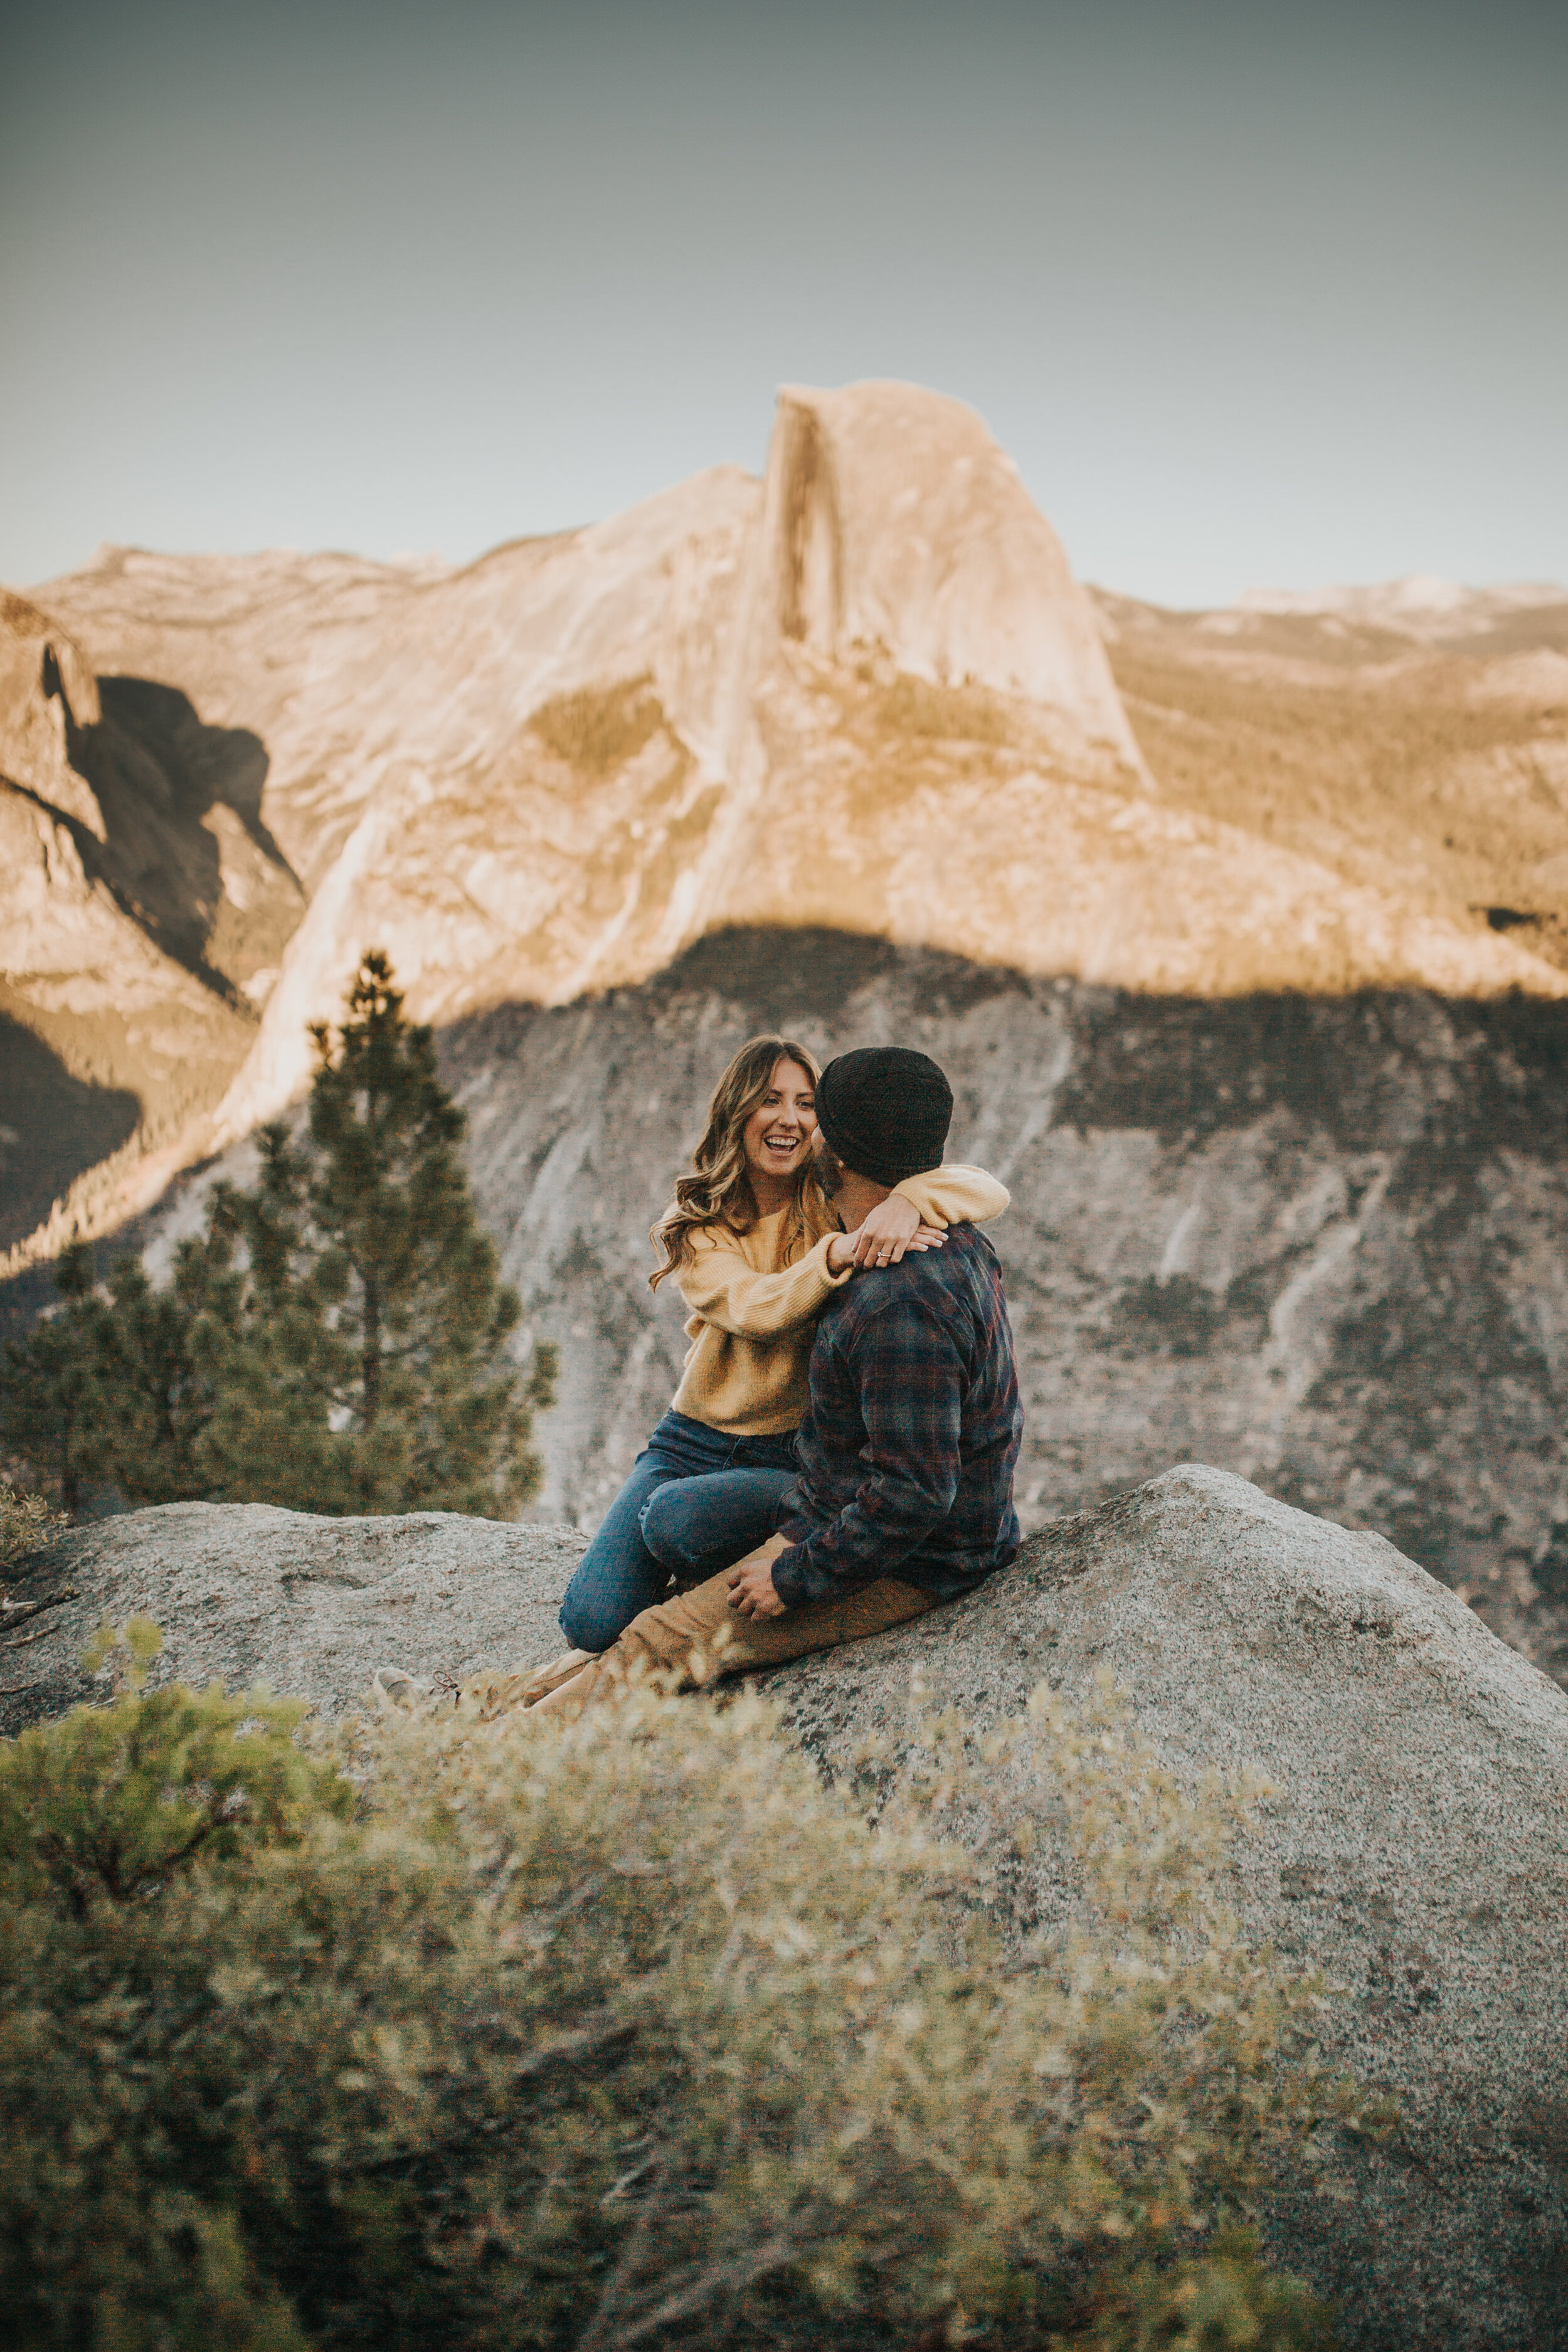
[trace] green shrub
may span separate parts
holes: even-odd
[[[331,1766],[303,1754],[291,1737],[308,1708],[258,1689],[231,1697],[216,1683],[198,1694],[178,1684],[143,1696],[145,1668],[161,1646],[161,1634],[148,1620],[133,1618],[120,1635],[106,1625],[83,1660],[89,1672],[112,1663],[119,1687],[110,1705],[77,1706],[59,1721],[30,1729],[0,1749],[0,1898],[26,1903],[51,1895],[79,1917],[95,1896],[123,1905],[161,1893],[173,1873],[205,1851],[208,1862],[233,1859],[266,1843],[300,1836],[317,1811],[347,1811],[353,1790]]]
[[[1247,1945],[1222,1900],[1235,1795],[1186,1804],[1103,1690],[1080,1720],[1047,1698],[982,1752],[953,1715],[920,1717],[901,1747],[867,1755],[846,1786],[827,1789],[754,1696],[720,1706],[640,1691],[574,1725],[433,1712],[407,1726],[359,1727],[271,1784],[285,1722],[255,1696],[221,1704],[261,1719],[242,1837],[192,1845],[181,1824],[218,1800],[213,1758],[239,1723],[191,1734],[192,1694],[124,1695],[100,1747],[77,1716],[35,1738],[56,1742],[54,1778],[5,1752],[7,1835],[35,1855],[0,1899],[0,2091],[12,2124],[0,2202],[0,2346],[442,2347],[937,2344],[1321,2347],[1331,2338],[1304,2290],[1268,2275],[1245,2229],[1276,2145],[1297,2144],[1342,2105],[1306,2046],[1319,1996]],[[1030,1830],[1070,1837],[1082,1889],[1071,1929],[1020,1945],[992,1916]],[[157,1819],[133,1901],[100,1868],[38,1862],[64,1803],[74,1820]],[[935,1832],[967,1811],[991,1817],[994,1877]],[[350,1820],[339,1765],[363,1791]]]

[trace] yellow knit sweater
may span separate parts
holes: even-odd
[[[671,1409],[738,1438],[775,1434],[794,1430],[805,1412],[807,1398],[807,1370],[817,1314],[828,1297],[856,1273],[853,1267],[831,1274],[826,1260],[834,1228],[785,1243],[789,1212],[782,1209],[741,1234],[724,1223],[700,1228],[693,1234],[693,1255],[675,1277],[691,1314],[684,1328],[691,1343]],[[1007,1188],[978,1168],[947,1165],[901,1181],[892,1189],[911,1201],[925,1223],[940,1229],[960,1222],[986,1223],[1009,1206]]]

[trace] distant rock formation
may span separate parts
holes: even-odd
[[[308,1071],[307,1020],[332,1016],[360,950],[387,947],[417,1015],[445,1024],[511,1002],[557,1003],[648,979],[701,935],[732,925],[820,925],[1022,971],[1169,994],[1424,986],[1459,995],[1568,990],[1534,933],[1497,924],[1398,859],[1358,857],[1356,811],[1307,836],[1170,788],[1164,756],[1208,739],[1156,695],[1130,719],[1106,656],[1105,625],[1005,455],[968,408],[909,385],[784,394],[764,481],[721,467],[592,529],[505,545],[467,568],[380,566],[341,556],[175,559],[116,550],[39,593],[48,614],[10,630],[0,769],[33,797],[9,812],[26,920],[6,935],[9,1003],[76,1077],[135,1092],[144,1107],[137,1140],[110,1170],[59,1166],[59,1207],[10,1263],[47,1257],[70,1230],[105,1230],[153,1194],[176,1162],[237,1140],[297,1093]]]
[[[912,781],[908,755],[980,734],[985,774],[1032,749],[1059,775],[1122,793],[1143,775],[1089,602],[1001,451],[968,410],[909,386],[867,385],[839,394],[784,395],[764,484],[722,468],[594,530],[498,553],[469,572],[426,585],[401,625],[392,678],[356,667],[353,686],[377,707],[352,734],[363,814],[321,879],[268,1006],[256,1046],[219,1113],[212,1141],[233,1140],[296,1092],[307,1067],[302,1025],[339,998],[361,940],[385,943],[426,1018],[516,999],[553,1003],[648,976],[701,932],[729,920],[826,920],[957,946],[995,928],[987,824],[970,844],[966,876],[893,877],[881,830]],[[973,786],[933,772],[939,796],[903,859],[920,865],[975,819]],[[873,759],[892,769],[858,792],[849,780]]]
[[[0,1083],[17,1120],[3,1150],[0,1247],[47,1257],[77,1230],[113,1223],[157,1195],[253,1037],[255,1019],[242,992],[247,974],[281,947],[298,919],[301,894],[258,816],[267,757],[253,734],[203,726],[184,693],[169,687],[95,675],[92,663],[54,616],[0,593]],[[86,1166],[93,1181],[93,1147],[109,1139],[102,1118],[60,1118],[61,1104],[85,1088],[141,1101],[137,1130],[97,1173],[98,1200],[50,1204],[51,1191]]]
[[[1415,574],[1370,585],[1336,585],[1314,591],[1254,589],[1237,599],[1237,612],[1281,615],[1333,616],[1357,626],[1385,627],[1417,638],[1461,638],[1485,633],[1515,614],[1537,614],[1544,607],[1568,608],[1568,589],[1552,583],[1501,583],[1477,589],[1436,575]]]
[[[911,1669],[984,1728],[1018,1712],[1042,1679],[1076,1700],[1107,1667],[1125,1690],[1133,1719],[1190,1790],[1212,1771],[1262,1770],[1275,1789],[1237,1854],[1237,1901],[1248,1929],[1342,1989],[1323,2019],[1324,2045],[1363,2080],[1394,2093],[1401,2120],[1387,2144],[1338,2150],[1354,2183],[1348,2206],[1314,2196],[1310,2176],[1284,2183],[1268,2216],[1268,2251],[1333,2300],[1348,2352],[1402,2352],[1432,2342],[1450,2352],[1553,2352],[1568,2330],[1563,2149],[1568,2130],[1564,1829],[1568,1824],[1568,1698],[1495,1639],[1460,1602],[1379,1538],[1311,1519],[1226,1475],[1189,1465],[1027,1541],[1015,1564],[966,1600],[897,1633],[803,1663],[770,1679],[792,1734],[826,1763],[904,1721]],[[455,1677],[549,1655],[557,1643],[552,1612],[583,1543],[570,1529],[506,1528],[445,1516],[325,1521],[272,1510],[188,1505],[128,1515],[35,1556],[25,1596],[73,1592],[27,1648],[5,1651],[5,1727],[58,1711],[85,1690],[77,1658],[99,1620],[151,1612],[169,1636],[158,1675],[268,1679],[334,1712],[355,1705],[377,1664]],[[997,1856],[1002,1916],[1023,1930],[1059,1921],[1071,1896],[1066,1855],[1049,1838],[1029,1858]]]
[[[104,837],[103,816],[88,781],[72,769],[69,755],[69,730],[95,725],[100,715],[97,681],[90,666],[73,640],[44,613],[22,598],[0,590],[0,772],[10,791],[17,788],[85,825],[100,842]]]
[[[183,1156],[168,1149],[209,1108],[247,1039],[249,1024],[199,968],[216,895],[182,927],[176,903],[188,893],[178,826],[166,822],[167,778],[108,709],[116,681],[100,688],[87,655],[51,614],[0,592],[0,1093],[10,1114],[0,1139],[0,1252],[18,1247],[34,1257],[51,1255],[84,1218],[50,1197],[106,1149],[120,1180],[101,1186],[100,1205],[114,1220],[154,1197]],[[142,1115],[133,1142],[119,1112],[140,1097]]]
[[[1036,705],[1056,720],[1069,751],[1101,751],[1136,772],[1143,762],[1116,692],[1092,607],[1077,586],[1054,532],[1021,488],[1016,468],[973,414],[955,403],[903,384],[868,383],[837,392],[784,391],[770,455],[757,569],[760,578],[758,641],[750,649],[751,683],[781,645],[794,643],[844,668],[869,659],[938,687],[981,686]]]

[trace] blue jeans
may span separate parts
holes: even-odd
[[[773,1533],[779,1502],[795,1481],[792,1433],[739,1440],[681,1413],[668,1412],[662,1418],[577,1567],[560,1609],[560,1627],[572,1646],[595,1653],[607,1649],[640,1612],[663,1600],[672,1577],[682,1586],[704,1581],[764,1542]]]

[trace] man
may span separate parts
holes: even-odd
[[[781,1506],[780,1533],[730,1570],[641,1613],[609,1651],[537,1703],[542,1709],[573,1712],[642,1667],[690,1685],[772,1664],[884,1630],[970,1590],[1013,1558],[1020,1538],[1011,1491],[1023,1423],[1000,1266],[990,1243],[971,1224],[949,1228],[944,1247],[858,1274],[822,1311],[810,1361],[808,1410],[796,1439],[797,1482]],[[891,1046],[855,1051],[828,1065],[816,1089],[817,1151],[823,1181],[850,1230],[904,1178],[940,1166],[952,1109],[952,1091],[940,1067],[921,1053]]]

